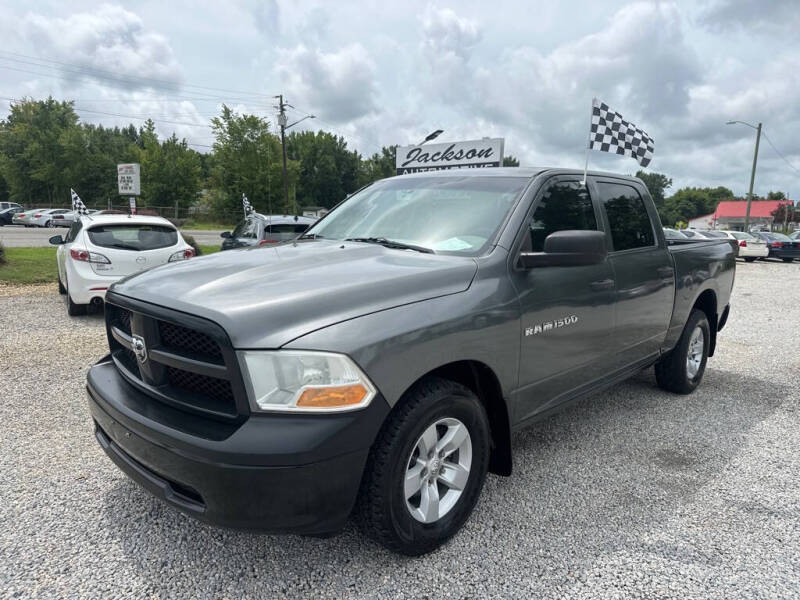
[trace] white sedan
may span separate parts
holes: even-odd
[[[721,233],[725,233],[729,238],[737,241],[739,248],[738,253],[738,257],[742,258],[747,262],[752,262],[759,258],[766,258],[769,254],[769,247],[765,241],[747,232],[724,230]]]
[[[47,227],[64,226],[66,218],[69,218],[70,224],[72,220],[72,211],[68,209],[46,209],[39,211],[34,211],[29,221],[30,226],[43,227]]]
[[[195,255],[194,249],[186,243],[176,228],[164,218],[147,216],[98,215],[91,217],[83,216],[73,223],[64,239],[59,235],[50,238],[50,243],[57,246],[57,258],[59,291],[68,297],[68,315],[83,314],[89,304],[99,305],[103,303],[106,291],[110,285],[125,276],[170,262],[185,260]]]

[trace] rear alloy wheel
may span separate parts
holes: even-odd
[[[691,313],[683,332],[675,348],[656,363],[655,372],[658,385],[664,389],[675,393],[688,394],[695,390],[702,380],[707,362],[711,339],[710,328],[706,315],[702,311],[695,309]]]
[[[485,410],[473,392],[460,384],[439,378],[429,378],[417,384],[406,394],[382,428],[368,458],[359,499],[359,509],[362,525],[366,533],[391,550],[411,556],[417,556],[433,550],[445,542],[459,530],[472,512],[482,489],[488,465],[489,447],[489,428]]]
[[[48,228],[52,228],[53,226],[52,220],[49,220],[45,223],[45,227]]]
[[[754,262],[756,259],[756,257],[746,257],[743,259],[747,262]]]

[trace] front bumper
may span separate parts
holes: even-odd
[[[127,383],[110,360],[105,359],[90,369],[87,382],[90,410],[95,423],[95,434],[100,445],[120,469],[143,487],[172,506],[196,518],[215,525],[277,533],[323,534],[337,531],[345,524],[354,504],[369,449],[390,408],[380,395],[361,411],[324,415],[252,415],[239,423],[219,422],[183,412],[152,399]]]

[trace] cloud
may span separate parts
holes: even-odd
[[[758,30],[771,32],[788,31],[795,33],[800,23],[800,13],[797,0],[766,0],[762,1],[746,0],[718,0],[705,10],[701,17],[700,22],[712,30],[723,31],[734,29],[740,29],[749,31]]]
[[[337,51],[326,53],[319,49],[311,49],[302,44],[290,49],[281,49],[278,54],[276,71],[286,90],[289,101],[315,113],[322,118],[337,123],[359,119],[379,111],[376,77],[376,66],[366,50],[359,42],[342,47]]]
[[[97,80],[105,85],[118,85],[125,88],[138,87],[153,87],[141,78],[155,78],[177,83],[181,81],[181,71],[166,37],[146,29],[139,16],[119,6],[106,4],[91,12],[75,13],[63,18],[30,13],[25,16],[22,25],[24,37],[37,48],[38,54],[67,62],[74,66],[65,66],[60,70],[63,78],[69,81],[88,78]],[[97,70],[112,71],[114,75],[110,76]]]

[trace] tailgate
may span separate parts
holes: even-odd
[[[104,255],[111,260],[111,264],[97,263],[90,263],[94,272],[98,275],[119,277],[132,274],[167,263],[171,255],[179,250],[179,245],[172,247],[153,250],[136,251],[124,250],[106,251]]]

